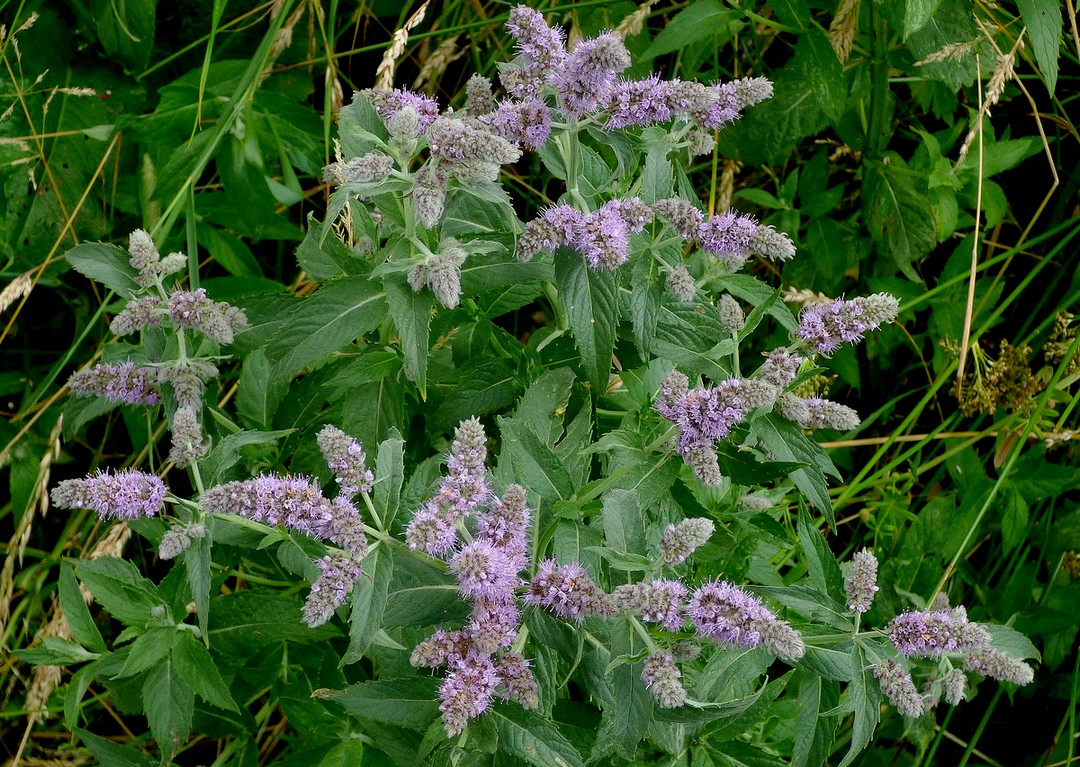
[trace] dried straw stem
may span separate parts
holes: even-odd
[[[423,21],[430,0],[426,0],[412,16],[406,21],[404,25],[393,34],[390,47],[388,48],[376,70],[375,87],[381,89],[392,89],[397,62],[404,52],[411,31]]]

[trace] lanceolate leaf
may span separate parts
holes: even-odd
[[[801,468],[792,472],[791,476],[797,488],[806,495],[811,504],[825,515],[826,521],[832,526],[836,525],[825,477],[826,473],[837,476],[837,472],[831,461],[821,448],[806,437],[800,428],[774,413],[752,421],[751,431],[780,461],[807,463],[810,468]]]
[[[857,641],[850,656],[852,679],[847,689],[847,708],[854,711],[854,719],[851,729],[851,743],[848,751],[839,766],[846,767],[853,762],[859,753],[870,743],[880,715],[881,695],[880,687],[868,662],[865,651],[861,644]]]
[[[407,678],[365,682],[353,685],[329,697],[350,712],[358,717],[417,730],[425,730],[438,717],[437,680],[429,677]]]
[[[595,397],[606,391],[610,371],[618,309],[616,272],[608,270],[596,271],[589,269],[580,253],[560,247],[555,256],[555,274],[561,300],[566,308],[573,337]]]
[[[389,548],[385,546],[378,546],[363,561],[363,574],[354,587],[351,598],[350,633],[350,640],[348,648],[342,659],[342,665],[353,663],[360,659],[367,651],[372,639],[382,627],[382,621],[387,599],[387,594],[393,571],[393,559]]]
[[[515,705],[499,706],[493,714],[499,738],[500,747],[523,763],[541,767],[584,767],[584,763],[579,753],[554,725],[535,713],[527,711]]]

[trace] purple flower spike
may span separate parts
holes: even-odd
[[[134,362],[127,361],[118,365],[102,364],[74,373],[68,381],[68,385],[76,396],[97,396],[112,402],[126,404],[155,405],[160,402],[160,396],[156,387],[159,381],[158,369],[137,367]]]
[[[680,581],[656,579],[649,583],[644,582],[619,586],[612,595],[613,601],[620,607],[639,613],[644,621],[659,623],[671,631],[679,631],[685,623],[685,604],[688,593],[687,589]]]
[[[449,560],[449,568],[458,578],[459,589],[465,597],[471,599],[507,600],[513,598],[513,590],[520,582],[510,558],[504,550],[483,539],[477,539],[466,545]]]
[[[566,59],[565,38],[561,28],[548,26],[541,13],[520,4],[510,11],[507,28],[516,41],[521,60],[518,65],[504,70],[501,75],[502,84],[515,98],[523,100],[540,97],[542,88]]]
[[[580,117],[596,111],[601,103],[609,98],[617,75],[631,65],[630,55],[621,39],[613,33],[609,32],[579,43],[569,55],[553,79],[553,84],[561,97],[563,112],[573,117]]]
[[[609,94],[607,106],[610,116],[606,125],[608,130],[630,126],[645,126],[668,122],[674,116],[669,104],[671,84],[654,74],[643,80],[616,82]]]
[[[502,599],[494,599],[480,598],[476,602],[465,632],[479,651],[493,653],[500,649],[511,647],[516,638],[520,627],[521,613],[512,596]]]
[[[431,124],[438,117],[438,105],[435,99],[403,88],[394,90],[370,88],[359,92],[367,97],[384,121],[390,120],[399,111],[408,106],[416,110],[419,116],[418,134],[423,135]]]
[[[863,614],[868,611],[875,595],[879,588],[876,583],[877,579],[878,562],[875,556],[867,549],[862,549],[853,556],[850,573],[845,581],[845,589],[848,600],[849,609]]]
[[[830,304],[805,309],[800,316],[800,325],[794,336],[803,340],[811,351],[826,355],[833,354],[843,343],[854,344],[860,342],[866,332],[875,330],[883,324],[892,323],[898,314],[899,301],[894,297],[883,292],[866,297],[859,297],[849,300],[837,299]]]
[[[944,653],[959,652],[974,650],[989,644],[990,636],[983,628],[966,620],[966,614],[961,610],[938,610],[934,611],[908,611],[897,616],[890,622],[887,631],[890,640],[901,654],[911,657],[937,656]]]
[[[334,516],[331,502],[322,496],[317,484],[308,477],[261,475],[251,480],[230,482],[207,490],[200,498],[200,504],[207,513],[233,514],[269,525],[282,525],[290,529],[319,538],[330,538]]]
[[[406,541],[410,548],[421,551],[433,557],[441,557],[456,546],[457,538],[453,522],[440,512],[434,504],[429,504],[416,512],[409,524],[406,531]]]
[[[304,607],[304,620],[312,628],[322,625],[332,616],[336,607],[343,605],[352,591],[354,585],[361,575],[361,565],[347,554],[338,553],[324,557],[317,563],[322,573],[313,585]]]
[[[366,459],[362,446],[339,428],[326,424],[317,435],[317,443],[328,466],[333,473],[343,496],[351,498],[360,493],[366,493],[371,490],[374,480],[373,474],[366,466]]]
[[[163,481],[154,475],[132,469],[125,469],[114,473],[100,470],[84,479],[62,481],[51,492],[52,503],[59,508],[90,509],[98,513],[100,518],[114,518],[124,520],[154,517],[162,511],[167,490]]]
[[[874,669],[874,675],[879,680],[882,692],[901,714],[908,717],[917,718],[922,714],[925,708],[923,701],[909,673],[898,663],[892,659],[886,659],[877,664]]]
[[[501,682],[491,658],[472,653],[456,664],[456,669],[449,673],[440,688],[439,695],[441,701],[440,708],[444,725],[449,736],[453,737],[464,730],[469,720],[478,717],[490,708],[497,685]]]
[[[789,660],[798,660],[805,652],[805,645],[796,631],[766,608],[758,598],[726,581],[713,581],[703,585],[694,592],[689,604],[689,614],[699,633],[705,637],[747,648],[762,646],[780,657]]]
[[[539,691],[538,686],[530,668],[529,661],[517,653],[507,652],[497,659],[495,663],[497,672],[501,678],[504,690],[503,697],[509,700],[514,700],[527,709],[537,709],[539,704]]]
[[[560,566],[552,558],[541,562],[537,572],[531,583],[529,592],[525,598],[526,604],[548,608],[559,617],[579,623],[589,616],[609,616],[613,614],[612,600],[589,576],[583,567],[577,562]]]
[[[671,652],[661,651],[649,656],[643,664],[642,677],[651,693],[661,707],[667,709],[679,707],[685,704],[687,697],[687,693],[680,680],[682,675]]]

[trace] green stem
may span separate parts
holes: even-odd
[[[888,75],[888,63],[886,57],[887,42],[885,21],[878,18],[874,8],[874,3],[869,3],[868,8],[871,29],[870,42],[870,75],[871,87],[867,133],[864,154],[864,160],[872,162],[879,160],[882,154],[885,122],[885,114],[887,110],[889,90]]]

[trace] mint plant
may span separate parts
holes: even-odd
[[[632,58],[617,34],[606,32],[573,46],[537,12],[518,6],[507,23],[519,55],[500,70],[499,84],[471,78],[461,108],[441,110],[435,99],[404,90],[361,90],[340,114],[326,221],[310,223],[298,263],[320,287],[306,297],[254,296],[215,301],[207,290],[170,284],[180,270],[197,285],[197,265],[181,253],[162,257],[146,232],[133,232],[127,249],[101,244],[74,247],[68,260],[128,301],[109,326],[119,337],[140,333],[140,344],[113,344],[109,361],[72,375],[72,392],[150,411],[172,431],[168,461],[189,474],[190,487],[132,466],[59,483],[52,503],[128,523],[178,564],[156,585],[125,560],[76,561],[74,574],[125,627],[108,644],[72,601],[72,638],[21,652],[31,663],[80,665],[64,708],[71,724],[91,682],[144,711],[164,763],[186,748],[197,720],[243,732],[245,707],[265,685],[285,685],[342,745],[357,738],[396,763],[498,756],[543,765],[633,761],[646,748],[677,756],[699,737],[729,742],[740,757],[772,765],[780,740],[793,739],[793,764],[823,764],[844,745],[837,725],[850,714],[854,725],[842,766],[870,743],[884,699],[910,720],[963,699],[976,675],[1023,686],[1033,679],[1034,647],[1010,627],[973,621],[941,593],[913,596],[906,609],[877,615],[878,561],[865,549],[842,566],[829,549],[807,504],[836,527],[826,481],[837,469],[806,431],[858,427],[856,411],[811,390],[817,361],[897,320],[901,303],[888,293],[828,301],[793,315],[766,282],[740,271],[762,259],[778,262],[796,257],[791,237],[744,214],[701,210],[684,165],[715,148],[713,135],[772,93],[764,77],[711,85],[659,78],[625,79]],[[560,194],[520,221],[503,171],[531,155],[560,183]],[[234,410],[205,395],[234,356],[239,357]],[[817,703],[785,733],[768,732],[762,723],[793,700]],[[349,392],[378,382],[396,388],[398,399],[369,408]],[[545,317],[525,338],[503,329],[528,306]],[[261,651],[281,669],[246,668]],[[782,577],[757,562],[788,560]],[[310,650],[310,659],[290,659],[293,644]],[[761,349],[757,339],[772,327],[771,348]],[[77,425],[101,411],[74,411]]]

